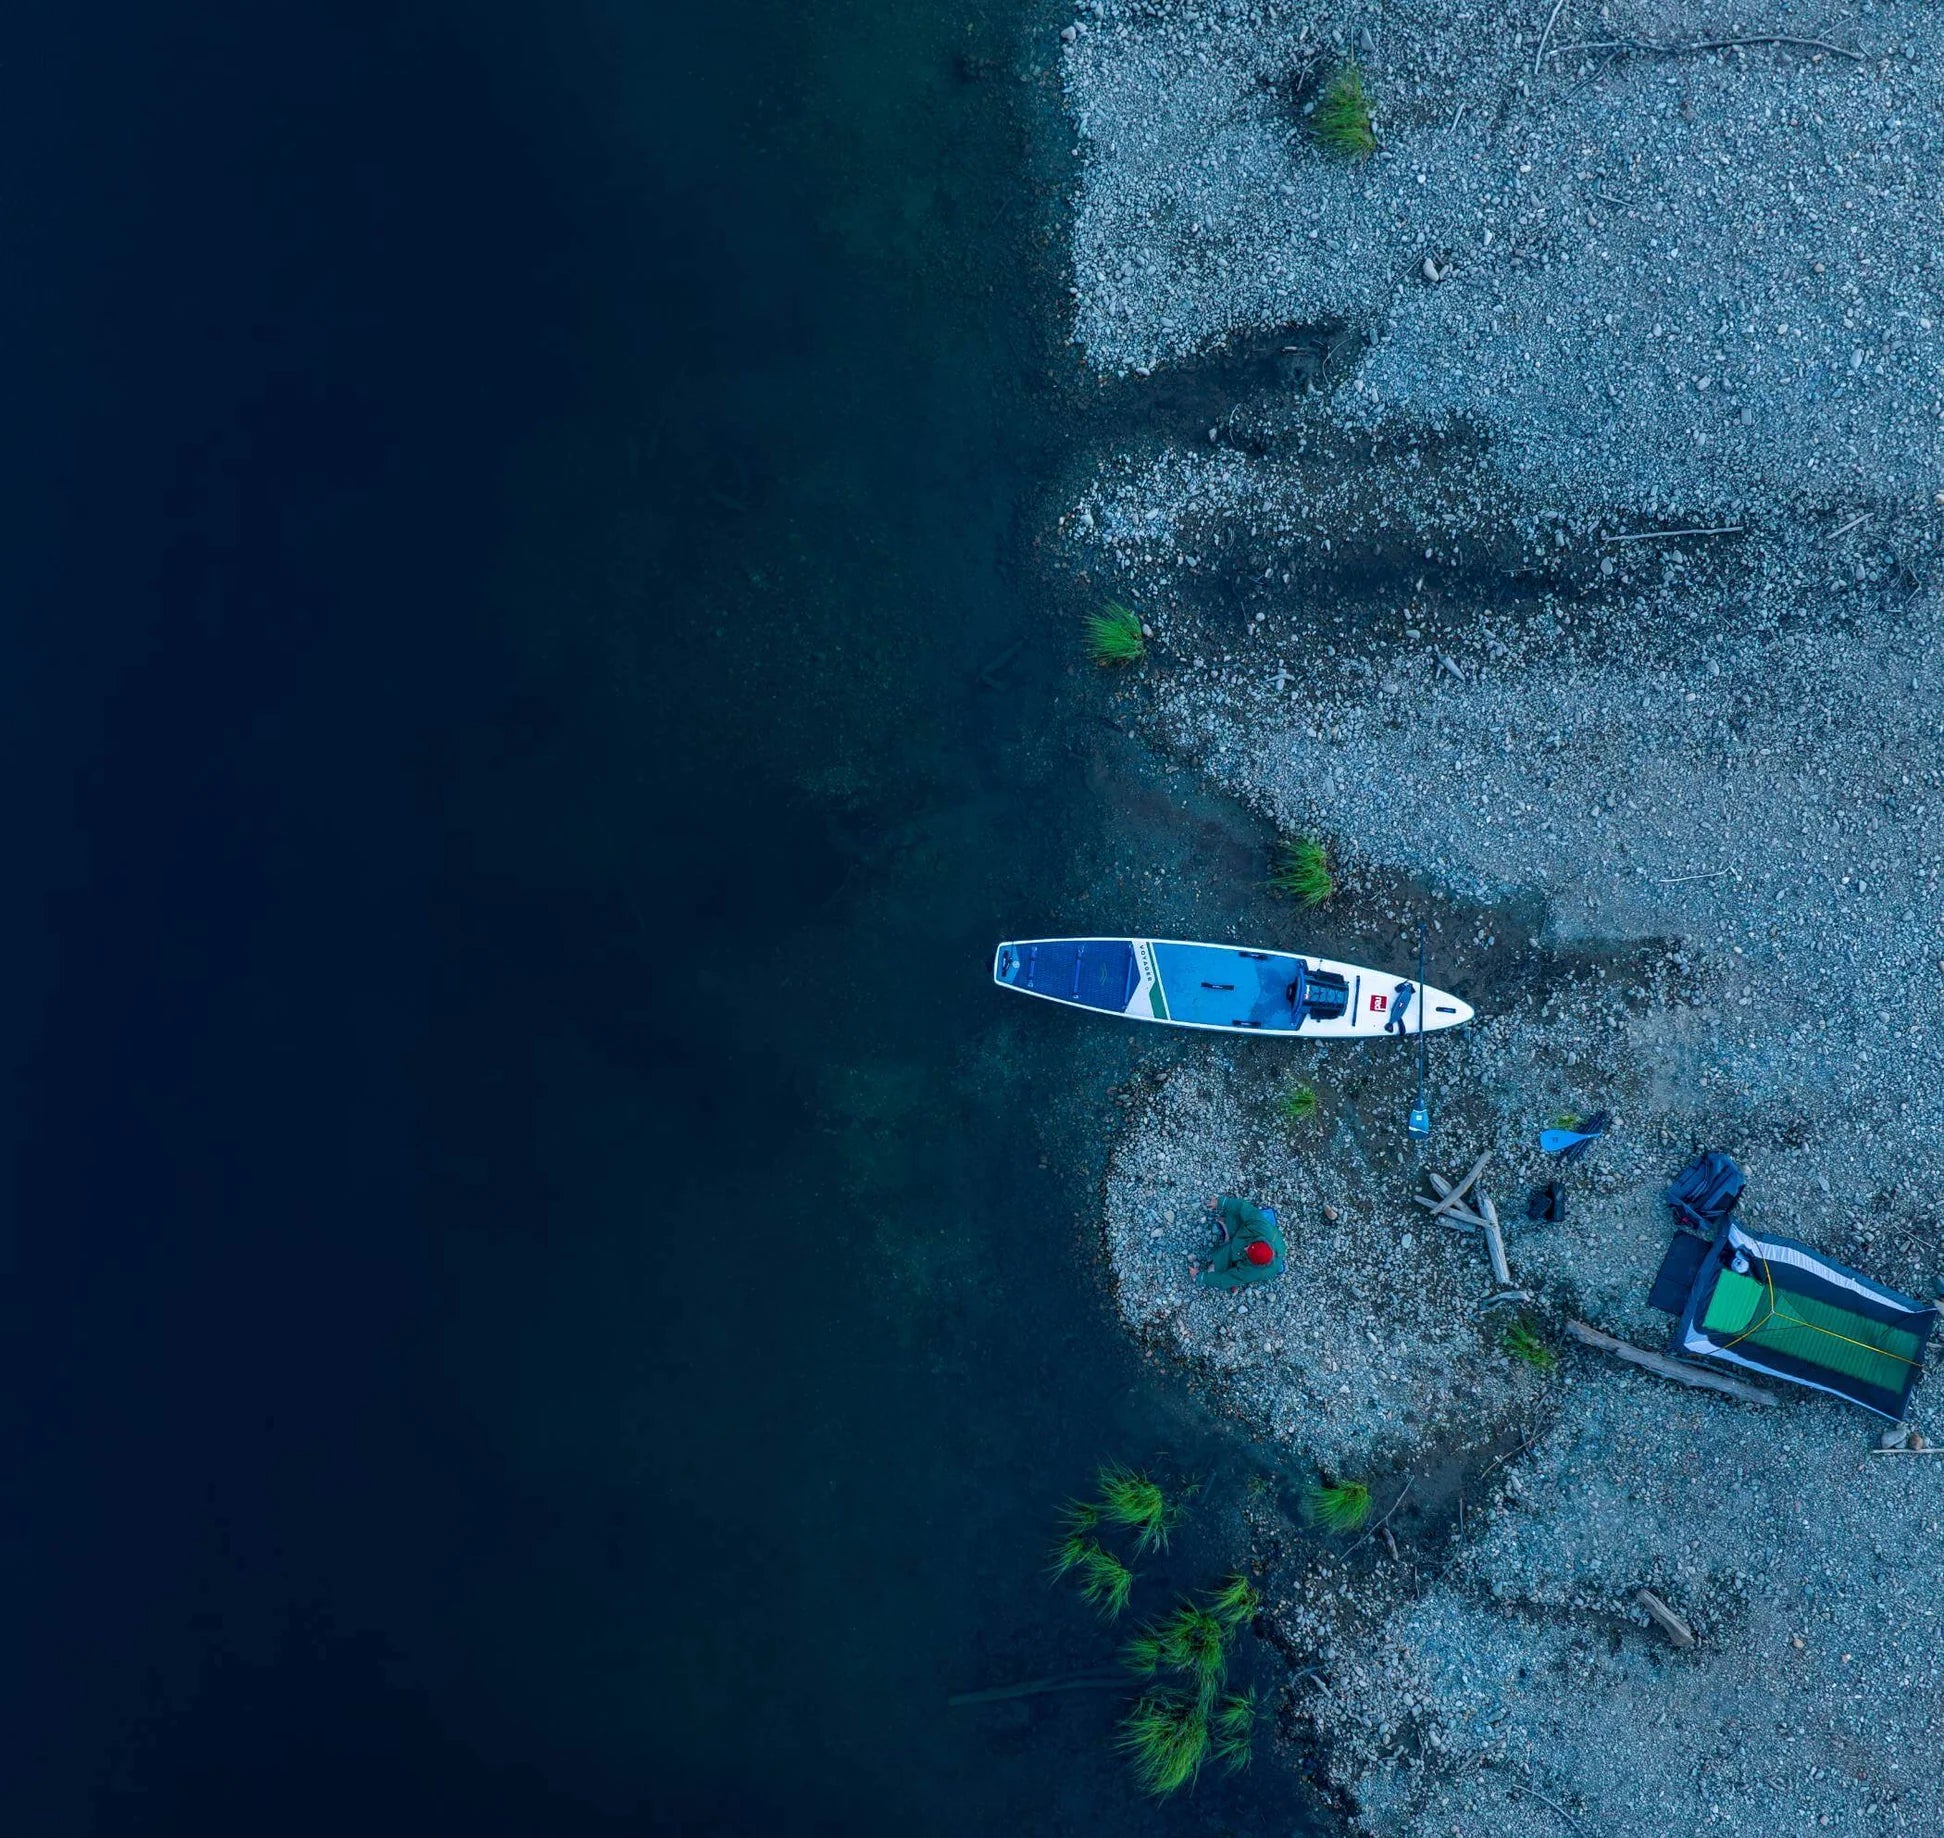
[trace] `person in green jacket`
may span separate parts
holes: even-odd
[[[1220,1225],[1223,1241],[1208,1259],[1190,1258],[1189,1271],[1202,1287],[1234,1289],[1266,1282],[1281,1274],[1286,1264],[1286,1245],[1274,1208],[1259,1208],[1239,1198],[1225,1195],[1209,1199],[1208,1209]]]

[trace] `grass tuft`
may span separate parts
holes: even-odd
[[[1151,1677],[1166,1663],[1167,1649],[1165,1637],[1160,1630],[1150,1625],[1144,1625],[1125,1642],[1122,1651],[1122,1660],[1129,1670],[1139,1675]]]
[[[1335,885],[1326,848],[1320,841],[1306,837],[1283,840],[1269,878],[1272,889],[1312,906],[1320,904],[1332,895]]]
[[[1248,1766],[1252,1757],[1252,1745],[1257,1706],[1255,1689],[1231,1694],[1224,1698],[1213,1715],[1214,1752],[1230,1772],[1238,1772]]]
[[[1288,1088],[1278,1100],[1277,1110],[1284,1119],[1292,1124],[1304,1122],[1315,1113],[1321,1101],[1314,1087],[1300,1082]]]
[[[1049,1557],[1049,1570],[1052,1580],[1057,1581],[1087,1564],[1089,1553],[1099,1548],[1096,1541],[1077,1528],[1068,1531],[1054,1548]]]
[[[1559,1364],[1558,1357],[1528,1321],[1522,1318],[1512,1322],[1507,1326],[1501,1339],[1501,1345],[1504,1351],[1541,1373],[1552,1373]]]
[[[1088,648],[1095,662],[1102,666],[1125,666],[1141,661],[1146,653],[1146,640],[1139,615],[1125,605],[1110,600],[1100,611],[1087,615],[1086,630]]]
[[[1228,1640],[1232,1629],[1224,1621],[1192,1601],[1183,1601],[1174,1613],[1157,1628],[1163,1662],[1189,1676],[1204,1707],[1212,1702],[1226,1674]]]
[[[1553,1119],[1550,1127],[1570,1131],[1577,1131],[1583,1120],[1580,1113],[1570,1110],[1559,1112]]]
[[[1141,1555],[1153,1550],[1166,1552],[1171,1530],[1181,1521],[1182,1509],[1169,1504],[1161,1488],[1144,1473],[1117,1463],[1111,1463],[1098,1470],[1099,1511],[1108,1523],[1135,1531],[1135,1554]]]
[[[1251,1620],[1260,1607],[1260,1595],[1242,1574],[1231,1574],[1218,1589],[1209,1593],[1207,1603],[1209,1611],[1228,1628],[1234,1629]]]
[[[1207,1756],[1210,1738],[1208,1720],[1202,1705],[1169,1691],[1150,1691],[1137,1700],[1122,1724],[1119,1745],[1128,1752],[1137,1786],[1156,1797],[1164,1797],[1195,1781]]]
[[[1368,157],[1376,148],[1370,103],[1359,65],[1350,59],[1339,66],[1328,81],[1312,113],[1310,125],[1313,138],[1323,150],[1352,160]]]
[[[1077,1565],[1081,1575],[1081,1595],[1106,1621],[1116,1620],[1127,1606],[1135,1578],[1133,1572],[1114,1554],[1091,1542]]]
[[[1303,1515],[1308,1522],[1332,1533],[1347,1533],[1359,1530],[1368,1518],[1371,1502],[1369,1487],[1358,1480],[1337,1482],[1319,1482],[1310,1488],[1303,1501]]]
[[[1070,1534],[1091,1532],[1097,1528],[1100,1522],[1100,1509],[1095,1502],[1068,1499],[1060,1509],[1059,1522],[1063,1531]]]

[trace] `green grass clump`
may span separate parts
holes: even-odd
[[[1127,1606],[1135,1578],[1133,1572],[1114,1554],[1091,1542],[1077,1565],[1081,1578],[1081,1595],[1106,1621],[1116,1620]]]
[[[1503,1350],[1541,1373],[1550,1373],[1558,1367],[1558,1357],[1527,1320],[1519,1319],[1507,1325],[1501,1340]]]
[[[1311,117],[1311,134],[1322,149],[1346,158],[1357,159],[1368,157],[1376,148],[1370,104],[1359,65],[1352,59],[1338,66],[1318,99]]]
[[[1100,1520],[1100,1509],[1095,1502],[1068,1499],[1062,1506],[1059,1516],[1059,1522],[1064,1532],[1071,1534],[1091,1532],[1098,1527]]]
[[[1276,863],[1270,874],[1270,884],[1273,889],[1312,906],[1320,904],[1332,895],[1335,885],[1326,848],[1321,842],[1310,838],[1286,839],[1280,846]]]
[[[1551,1127],[1569,1131],[1577,1131],[1582,1121],[1581,1114],[1575,1111],[1567,1110],[1559,1113],[1553,1118]]]
[[[1151,1677],[1166,1663],[1167,1644],[1162,1631],[1150,1625],[1145,1625],[1127,1640],[1122,1649],[1122,1660],[1129,1670],[1139,1675]]]
[[[1123,666],[1142,661],[1146,652],[1146,640],[1139,615],[1125,605],[1109,601],[1100,611],[1087,615],[1086,626],[1088,647],[1096,663],[1103,666]]]
[[[1280,1115],[1289,1123],[1301,1123],[1313,1115],[1319,1106],[1320,1100],[1314,1088],[1306,1083],[1299,1082],[1286,1090],[1278,1100],[1277,1108]]]
[[[1238,1772],[1248,1766],[1252,1757],[1252,1742],[1257,1709],[1256,1691],[1252,1687],[1245,1692],[1228,1694],[1213,1715],[1214,1752],[1230,1772]]]
[[[1240,1627],[1254,1616],[1260,1606],[1260,1595],[1246,1579],[1235,1574],[1206,1596],[1204,1605],[1184,1600],[1172,1615],[1158,1625],[1145,1625],[1126,1642],[1122,1660],[1134,1671],[1148,1677],[1165,1667],[1186,1674],[1202,1698],[1211,1700],[1225,1673],[1229,1641]]]
[[[1354,1532],[1362,1527],[1369,1515],[1371,1498],[1368,1486],[1358,1481],[1319,1482],[1311,1487],[1303,1502],[1303,1515],[1310,1523],[1333,1533]]]
[[[1225,1676],[1230,1625],[1192,1601],[1183,1601],[1172,1616],[1158,1627],[1161,1655],[1165,1663],[1188,1676],[1204,1706],[1212,1702]]]
[[[1078,1529],[1068,1530],[1049,1556],[1049,1569],[1052,1579],[1056,1581],[1085,1565],[1091,1552],[1099,1548],[1096,1541]]]
[[[1169,1504],[1160,1486],[1142,1472],[1130,1469],[1119,1463],[1111,1463],[1099,1470],[1097,1478],[1099,1512],[1108,1523],[1135,1531],[1135,1554],[1167,1550],[1169,1535],[1182,1516],[1181,1508]]]
[[[1253,1618],[1260,1606],[1260,1595],[1242,1574],[1231,1574],[1218,1589],[1209,1593],[1207,1600],[1208,1611],[1230,1629],[1239,1627]]]
[[[1210,1739],[1208,1720],[1202,1705],[1173,1692],[1151,1691],[1139,1698],[1122,1723],[1119,1745],[1128,1752],[1137,1785],[1144,1791],[1160,1798],[1194,1782],[1207,1756]]]

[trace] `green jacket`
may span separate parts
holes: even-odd
[[[1219,1216],[1229,1230],[1229,1239],[1215,1250],[1210,1267],[1198,1273],[1196,1281],[1204,1287],[1233,1289],[1265,1282],[1281,1274],[1285,1268],[1287,1246],[1274,1214],[1230,1195],[1219,1198]],[[1245,1255],[1248,1245],[1260,1241],[1269,1243],[1275,1257],[1266,1265],[1252,1264]]]

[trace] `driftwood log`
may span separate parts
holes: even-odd
[[[1426,1178],[1437,1196],[1412,1195],[1414,1202],[1427,1210],[1433,1219],[1449,1229],[1467,1232],[1475,1229],[1483,1233],[1494,1279],[1502,1291],[1513,1285],[1496,1205],[1481,1187],[1473,1196],[1475,1210],[1462,1204],[1464,1195],[1473,1188],[1489,1159],[1489,1151],[1479,1157],[1461,1182],[1453,1184],[1435,1171],[1426,1170]]]
[[[1482,1218],[1462,1206],[1446,1209],[1440,1201],[1424,1195],[1412,1195],[1413,1202],[1431,1211],[1436,1223],[1448,1229],[1468,1235],[1482,1226]]]
[[[1425,1178],[1432,1187],[1437,1198],[1423,1195],[1412,1195],[1414,1202],[1428,1209],[1437,1222],[1456,1230],[1482,1229],[1484,1221],[1479,1213],[1461,1202],[1460,1195],[1463,1190],[1433,1170],[1427,1170]]]
[[[1456,1207],[1476,1181],[1489,1161],[1490,1155],[1489,1149],[1479,1157],[1470,1170],[1454,1188],[1434,1174],[1429,1177],[1439,1194],[1439,1202],[1433,1209],[1434,1215]]]
[[[1643,1587],[1636,1591],[1635,1600],[1663,1630],[1677,1650],[1693,1646],[1696,1638],[1691,1627],[1651,1590]]]
[[[1774,1407],[1778,1401],[1772,1393],[1684,1362],[1634,1346],[1577,1320],[1568,1320],[1565,1325],[1568,1333],[1583,1344],[1608,1352],[1639,1367],[1688,1386],[1713,1391],[1753,1404]]]
[[[1490,1197],[1480,1190],[1478,1198],[1485,1240],[1495,1280],[1501,1288],[1509,1288],[1512,1282],[1496,1208]]]
[[[1514,1287],[1496,1292],[1474,1305],[1474,1313],[1482,1313],[1496,1307],[1526,1303],[1532,1300],[1531,1293],[1519,1288]]]

